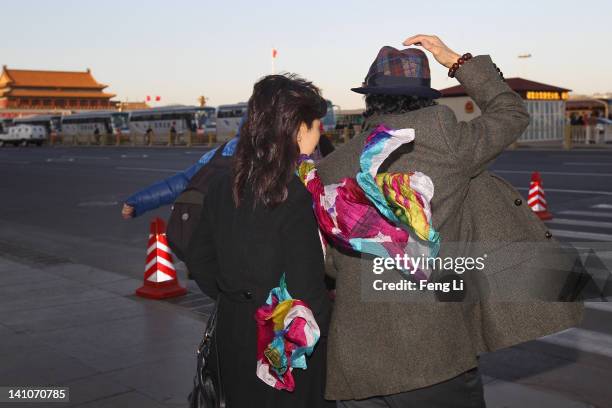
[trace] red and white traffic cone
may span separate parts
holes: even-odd
[[[548,213],[547,204],[540,174],[540,173],[536,171],[532,173],[532,174],[528,197],[528,203],[530,207],[537,216],[542,220],[549,220],[553,218],[552,214]]]
[[[162,219],[156,218],[151,223],[146,260],[144,279],[144,284],[136,290],[136,294],[143,297],[155,299],[160,299],[179,296],[186,294],[187,290],[179,285],[176,270],[173,264],[173,259],[171,249],[169,248],[165,232],[165,224]]]

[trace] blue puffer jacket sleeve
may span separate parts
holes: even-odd
[[[125,203],[134,207],[134,217],[140,216],[148,211],[156,209],[162,206],[172,204],[180,194],[184,191],[192,177],[205,165],[211,160],[218,147],[207,152],[193,165],[187,169],[154,184],[132,195],[125,200]],[[238,141],[239,135],[237,135],[226,144],[222,154],[225,156],[233,156]]]
[[[134,217],[139,216],[148,211],[173,203],[180,194],[186,187],[190,179],[197,171],[202,166],[197,163],[185,170],[163,180],[155,183],[144,189],[128,197],[125,202],[134,208]]]

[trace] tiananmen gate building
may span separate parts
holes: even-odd
[[[81,72],[65,71],[28,70],[14,69],[4,66],[0,78],[0,109],[22,110],[86,110],[109,109],[115,108],[116,102],[110,100],[116,95],[103,92],[107,85],[96,82],[89,69]]]

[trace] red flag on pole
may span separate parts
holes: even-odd
[[[272,50],[272,58],[276,58],[278,52],[277,51],[274,47]]]
[[[156,96],[155,99],[155,101],[160,101],[161,99],[161,97],[160,96]]]

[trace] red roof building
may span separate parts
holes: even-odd
[[[506,79],[506,82],[511,88],[525,99],[536,100],[564,100],[568,99],[568,93],[572,90],[517,77]],[[462,85],[457,85],[440,91],[443,97],[465,96],[467,95]]]
[[[115,107],[115,102],[110,100],[116,95],[104,92],[107,86],[96,81],[88,68],[85,72],[59,71],[45,71],[12,69],[4,66],[0,78],[0,109],[5,109],[80,110],[110,109]]]

